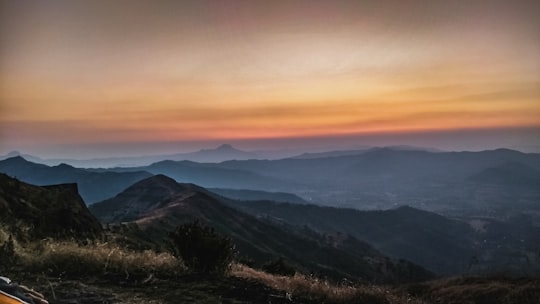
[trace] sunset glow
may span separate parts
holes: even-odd
[[[469,129],[540,128],[540,22],[539,1],[406,1],[383,1],[381,5],[363,1],[268,1],[169,2],[165,1],[87,1],[3,1],[1,10],[0,89],[0,150],[37,148],[42,145],[104,144],[114,142],[158,142],[279,138],[443,131]]]

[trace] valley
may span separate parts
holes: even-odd
[[[470,278],[479,289],[470,292],[485,296],[480,286],[498,281],[505,286],[516,284],[534,299],[540,292],[536,279],[540,274],[540,229],[538,211],[540,156],[507,150],[455,153],[383,149],[368,150],[352,155],[348,152],[329,157],[318,158],[314,155],[280,160],[240,160],[209,163],[164,160],[145,167],[97,169],[77,168],[63,164],[52,167],[28,161],[19,156],[0,161],[0,218],[1,223],[0,244],[15,240],[14,264],[4,269],[6,274],[15,275],[41,289],[48,289],[35,275],[37,270],[47,273],[44,278],[58,288],[58,294],[68,298],[79,292],[83,283],[97,299],[124,302],[129,296],[124,291],[131,288],[134,294],[144,285],[169,290],[161,294],[139,294],[140,302],[175,303],[172,298],[181,296],[168,284],[176,280],[184,282],[186,290],[198,290],[195,295],[189,292],[184,296],[220,302],[215,297],[225,296],[235,303],[266,301],[273,303],[318,303],[324,298],[326,303],[347,303],[352,299],[368,299],[374,303],[401,303],[406,296],[414,295],[414,301],[429,301],[444,288],[461,288],[458,277]],[[234,262],[225,279],[196,274],[170,254],[170,234],[176,227],[196,221],[208,227],[234,244]],[[329,295],[322,286],[306,288],[321,279],[340,291],[340,282],[350,282],[355,290],[338,297]],[[293,278],[264,272],[268,265],[280,265],[296,274]],[[468,292],[442,296],[441,304],[472,295]],[[129,264],[146,255],[160,264]],[[258,295],[234,291],[238,288],[261,289]],[[70,259],[78,259],[82,264],[68,271],[61,266],[75,262]],[[113,281],[122,276],[122,287]],[[528,278],[522,283],[515,283],[517,278]],[[514,299],[515,295],[505,294],[506,299]],[[294,301],[286,296],[292,292]],[[109,287],[97,281],[109,282]]]

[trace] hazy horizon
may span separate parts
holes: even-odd
[[[62,146],[63,145],[27,147],[0,147],[0,156],[16,151],[25,154],[48,159],[58,158],[85,159],[115,157],[126,157],[160,155],[194,152],[203,149],[214,149],[223,144],[229,144],[238,149],[253,152],[261,151],[268,152],[289,152],[288,156],[306,152],[323,152],[341,150],[352,150],[370,147],[409,146],[446,151],[479,151],[503,148],[515,150],[527,153],[540,153],[540,144],[536,144],[540,128],[532,128],[525,130],[470,130],[380,135],[314,137],[310,138],[290,138],[238,140],[230,139],[183,142],[117,143]],[[477,138],[482,138],[481,142]]]
[[[363,146],[412,145],[456,151],[493,149],[502,147],[540,153],[540,39],[538,35],[540,2],[532,1],[371,1],[225,1],[215,2],[193,1],[0,1],[0,154],[15,150],[44,157],[86,158],[187,152],[229,143],[246,150],[296,149],[309,151],[346,149]]]

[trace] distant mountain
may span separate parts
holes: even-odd
[[[304,159],[354,155],[360,154],[372,149],[382,149],[369,147],[357,150],[333,151],[328,152],[308,153],[299,154],[297,150],[244,151],[236,148],[229,144],[224,144],[212,149],[202,149],[194,152],[137,156],[92,158],[86,159],[60,158],[42,158],[28,154],[24,154],[18,151],[12,151],[5,155],[0,156],[0,160],[20,156],[31,162],[54,166],[64,163],[79,168],[100,168],[129,167],[146,166],[156,162],[167,160],[180,161],[184,160],[203,163],[217,163],[230,160],[244,160],[257,159],[262,160],[266,159],[273,160],[287,158]],[[393,146],[387,148],[395,150],[400,150],[440,152],[439,150],[426,148],[407,146]]]
[[[4,174],[0,174],[0,230],[14,235],[20,240],[31,238],[56,237],[60,238],[79,237],[95,237],[101,233],[101,225],[98,221],[89,211],[78,193],[76,184],[68,184],[40,187],[21,182]]]
[[[303,270],[321,273],[334,277],[362,278],[369,281],[395,281],[420,279],[430,277],[429,273],[419,267],[404,261],[390,260],[368,245],[344,234],[321,235],[309,230],[302,232],[267,223],[225,205],[222,198],[202,188],[192,184],[180,184],[163,175],[157,175],[135,184],[113,198],[92,205],[90,209],[103,223],[137,223],[136,233],[143,238],[157,240],[165,238],[167,232],[172,231],[176,225],[198,219],[205,222],[219,231],[233,238],[241,255],[249,258],[260,264],[281,256]]]
[[[517,192],[515,185],[505,183],[501,178],[495,187],[478,174],[489,174],[495,168],[500,168],[508,163],[519,163],[533,170],[540,170],[540,154],[526,153],[505,149],[476,152],[431,152],[411,149],[375,148],[359,154],[299,159],[291,158],[276,160],[236,160],[217,163],[200,163],[185,161],[162,161],[149,166],[126,168],[114,168],[100,171],[122,172],[145,171],[155,174],[164,174],[173,178],[180,182],[192,182],[208,188],[220,188],[292,193],[307,201],[319,204],[368,210],[394,208],[401,205],[407,205],[425,210],[457,216],[493,216],[503,220],[511,214],[518,215],[522,212],[540,214],[540,207],[537,203],[540,199],[540,187],[524,183]],[[540,215],[536,218],[540,225]],[[507,174],[499,171],[499,175]]]
[[[379,150],[383,149],[387,149],[397,151],[423,151],[436,153],[437,152],[442,152],[444,151],[432,148],[417,147],[413,146],[402,145],[398,146],[378,147],[366,147],[361,149],[351,150],[340,150],[323,152],[311,153],[305,153],[295,156],[289,158],[296,159],[308,159],[323,158],[332,157],[349,156],[362,154],[367,152]]]
[[[51,167],[41,164],[30,162],[19,156],[0,161],[0,172],[7,174],[25,182],[38,185],[45,185],[67,183],[77,183],[81,195],[86,203],[90,204],[113,196],[120,192],[135,182],[153,175],[144,171],[124,172],[91,172],[83,169],[75,168],[69,165],[61,164],[57,166]]]
[[[469,180],[480,183],[501,186],[530,187],[536,187],[540,188],[540,170],[538,170],[519,162],[508,162],[498,166],[485,169],[469,178]]]
[[[540,170],[540,154],[528,154],[505,149],[477,152],[435,152],[383,149],[371,149],[361,154],[320,158],[304,159],[229,161],[214,165],[219,168],[247,171],[267,177],[285,180],[302,181],[297,185],[280,188],[279,191],[290,192],[310,201],[328,205],[352,207],[360,209],[386,209],[402,205],[409,205],[426,210],[460,215],[472,209],[476,215],[487,215],[485,207],[490,201],[497,200],[497,209],[491,215],[502,217],[508,212],[503,207],[511,205],[516,211],[516,201],[527,209],[540,199],[540,188],[531,186],[523,187],[521,192],[515,192],[513,186],[500,183],[497,192],[486,192],[482,186],[470,178],[488,168],[494,168],[509,162],[517,162],[536,170]],[[506,201],[500,201],[503,196]]]
[[[333,157],[348,156],[361,154],[366,152],[370,150],[366,148],[367,149],[355,150],[340,150],[334,151],[320,152],[312,153],[314,152],[309,152],[303,153],[299,155],[291,157],[289,158],[296,159],[311,159],[324,158]]]
[[[504,271],[511,272],[515,274],[532,273],[540,274],[540,258],[537,254],[540,249],[540,228],[521,223],[516,225],[488,219],[476,218],[459,220],[451,219],[432,213],[408,207],[403,207],[385,211],[361,211],[357,210],[263,201],[256,202],[228,201],[229,205],[260,218],[265,218],[275,222],[285,223],[302,227],[308,227],[320,233],[342,232],[369,243],[382,252],[395,258],[407,259],[439,274],[455,274],[471,272],[478,273]]]
[[[115,168],[101,172],[108,172],[112,171],[117,172],[145,171],[156,175],[161,174],[169,176],[179,182],[192,183],[198,184],[204,187],[212,188],[246,189],[271,191],[273,192],[292,187],[301,183],[290,179],[281,179],[269,177],[262,174],[252,172],[248,170],[224,168],[216,164],[206,163],[199,163],[188,161],[172,161],[168,160],[155,163],[149,166],[130,168]]]
[[[0,159],[5,159],[20,156],[32,162],[54,166],[64,163],[81,168],[100,168],[123,167],[145,166],[157,162],[165,160],[172,160],[176,161],[187,160],[197,162],[205,162],[214,163],[231,160],[264,159],[265,157],[253,152],[242,151],[228,144],[224,144],[212,149],[203,149],[195,152],[144,156],[120,157],[93,158],[89,159],[80,159],[62,158],[44,159],[34,156],[14,151],[0,157]]]
[[[259,157],[258,155],[252,152],[248,152],[237,149],[232,146],[228,144],[224,144],[214,149],[203,149],[196,152],[189,153],[175,154],[170,156],[165,159],[170,160],[188,160],[198,162],[208,162],[215,163],[224,161],[229,160],[237,160],[258,159]]]
[[[523,178],[516,182],[508,182],[508,175],[531,178],[530,173],[514,167],[512,173],[504,172],[506,164],[520,164],[532,170],[540,171],[540,154],[526,153],[505,149],[476,152],[431,152],[400,147],[371,149],[359,154],[317,158],[269,160],[232,160],[219,163],[200,163],[189,161],[160,161],[147,166],[84,170],[93,173],[131,173],[144,171],[154,174],[165,174],[179,182],[194,183],[209,188],[236,189],[291,193],[307,201],[319,204],[368,210],[393,208],[404,205],[453,216],[489,216],[501,219],[526,213],[534,216],[540,226],[540,188],[529,182],[522,183]],[[109,197],[102,195],[98,198],[88,198],[93,193],[99,193],[104,189],[100,183],[80,184],[81,194],[92,202]],[[29,183],[74,182],[74,178],[43,182],[35,177],[40,171],[30,171],[26,177]],[[116,188],[105,193],[112,196],[123,189]],[[219,150],[231,150],[226,145]],[[497,184],[492,179],[499,175]],[[112,177],[109,185],[115,185]],[[122,187],[127,187],[129,183],[123,183]]]
[[[46,160],[43,159],[29,154],[24,154],[19,151],[12,151],[4,155],[0,156],[0,160],[3,160],[16,157],[20,157],[19,156],[29,161],[37,163],[44,163]]]

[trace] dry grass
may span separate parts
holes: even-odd
[[[240,264],[234,264],[230,275],[247,280],[248,286],[250,280],[258,282],[280,291],[294,299],[304,299],[306,303],[325,303],[329,304],[356,303],[389,304],[407,303],[412,304],[439,303],[443,304],[472,303],[508,304],[512,303],[535,304],[540,303],[540,279],[522,279],[467,277],[441,279],[427,282],[395,286],[373,285],[354,285],[349,282],[338,284],[312,277],[296,274],[292,277],[269,274]],[[32,277],[42,273],[49,279],[67,279],[80,280],[96,278],[112,281],[127,281],[146,284],[153,278],[157,278],[156,282],[167,285],[187,272],[182,262],[168,253],[158,253],[154,251],[139,251],[128,249],[115,243],[92,243],[85,245],[66,241],[62,242],[46,240],[29,244],[14,241],[18,265],[11,270],[14,277],[19,277],[27,272]],[[186,282],[186,290],[193,290],[200,282]],[[0,242],[5,241],[9,236],[0,229]],[[214,289],[201,291],[210,294]],[[126,293],[126,299],[135,295]],[[177,290],[176,284],[172,291]]]
[[[5,231],[5,230],[0,227],[0,243],[2,243],[6,241],[9,237],[9,233]]]
[[[326,303],[382,303],[395,304],[399,303],[424,304],[425,302],[395,291],[394,289],[379,285],[365,285],[353,286],[346,283],[339,285],[333,284],[327,281],[302,275],[296,273],[293,277],[274,275],[248,267],[244,265],[236,264],[232,269],[231,275],[248,279],[253,279],[273,288],[287,292],[292,298],[296,295],[320,300]]]
[[[438,303],[479,303],[502,304],[511,304],[515,303],[526,304],[536,304],[540,303],[540,279],[536,278],[475,277],[456,277],[454,278],[446,278],[423,283],[412,284],[407,287],[409,293],[418,295],[431,302]]]
[[[185,271],[185,267],[179,260],[168,253],[158,253],[149,250],[143,251],[133,251],[114,244],[102,243],[83,245],[72,242],[43,241],[37,244],[23,248],[18,245],[17,252],[22,266],[34,272],[38,271],[57,276],[105,275],[116,276],[122,275],[128,280],[130,276],[139,277],[152,275],[166,277],[174,276]]]

